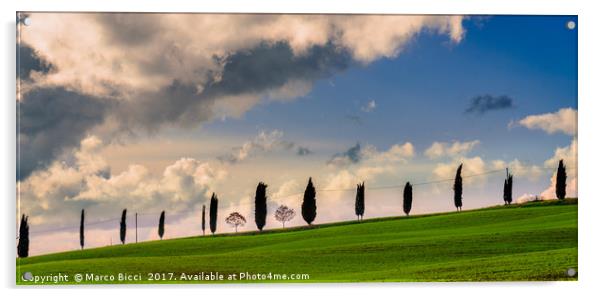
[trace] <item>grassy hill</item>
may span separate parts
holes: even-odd
[[[534,202],[506,207],[500,206],[478,210],[430,215],[373,219],[361,223],[353,222],[319,225],[312,228],[294,228],[278,231],[241,233],[234,235],[196,237],[130,244],[17,259],[17,284],[32,284],[21,280],[21,273],[30,272],[35,276],[65,274],[69,276],[68,283],[75,283],[74,276],[77,272],[85,277],[81,283],[148,283],[149,272],[156,282],[175,283],[190,283],[180,278],[184,272],[190,278],[206,277],[210,272],[222,274],[226,283],[229,275],[249,272],[249,276],[259,273],[264,277],[263,282],[321,282],[448,281],[541,280],[577,280],[564,274],[568,268],[577,268],[577,198],[560,201]],[[86,274],[113,276],[113,280],[85,281]],[[140,277],[140,280],[119,281],[119,273]],[[310,279],[296,280],[275,278],[283,274],[287,277],[304,278],[307,274]],[[193,282],[212,283],[208,281],[198,280]]]

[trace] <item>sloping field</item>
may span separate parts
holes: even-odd
[[[336,282],[433,281],[577,280],[566,275],[567,268],[577,269],[577,198],[560,201],[535,202],[507,207],[501,206],[478,210],[422,216],[387,218],[315,226],[311,228],[293,228],[278,232],[246,233],[231,235],[197,237],[130,244],[17,259],[17,284],[30,284],[34,282],[22,280],[21,275],[27,271],[37,278],[49,276],[67,275],[57,283],[214,283],[221,274],[222,282]],[[82,277],[81,282],[76,281],[76,273]],[[51,277],[44,282],[53,284]]]

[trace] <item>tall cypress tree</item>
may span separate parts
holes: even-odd
[[[413,191],[412,186],[408,181],[405,185],[403,193],[403,210],[404,212],[408,217],[411,210],[413,197]]]
[[[266,191],[267,185],[261,181],[256,188],[255,203],[255,221],[258,228],[261,232],[266,223],[267,209],[267,200]]]
[[[567,177],[566,168],[564,164],[563,159],[560,159],[558,167],[556,177],[556,195],[558,199],[563,200],[566,196],[566,183]]]
[[[126,221],[127,209],[123,209],[121,218],[120,223],[120,239],[123,245],[124,243],[125,245],[126,235],[126,229],[127,229],[126,225]]]
[[[363,183],[357,185],[356,197],[355,204],[355,213],[358,218],[358,220],[363,219],[365,208],[365,189],[364,182],[361,182]]]
[[[206,225],[205,220],[206,222],[205,217],[206,209],[204,204],[202,207],[202,231],[204,236],[205,234],[205,227]]]
[[[215,234],[217,225],[218,202],[218,200],[217,196],[213,192],[210,202],[209,218],[210,222],[209,221],[210,227],[210,231],[214,234]]]
[[[511,204],[512,202],[512,195],[513,179],[513,175],[509,173],[507,168],[506,170],[507,174],[506,178],[504,182],[504,187],[503,196],[505,204]]]
[[[507,177],[504,181],[503,190],[503,199],[505,204],[509,204],[507,202],[508,184],[508,180]]]
[[[316,216],[316,192],[311,178],[310,176],[308,184],[305,190],[304,195],[302,206],[302,216],[306,222],[310,225],[314,220]]]
[[[23,214],[20,221],[19,232],[19,239],[17,247],[17,251],[18,255],[20,258],[24,258],[28,257],[29,243],[29,234],[28,217]]]
[[[160,215],[158,229],[158,234],[160,238],[161,239],[162,239],[165,229],[164,231],[165,215],[165,211],[162,211]]]
[[[456,209],[461,211],[462,205],[462,189],[463,191],[462,178],[461,173],[463,164],[461,164],[458,168],[456,174],[454,183],[453,187],[454,193],[454,202]]]
[[[84,247],[84,228],[85,212],[83,208],[81,212],[80,227],[80,244],[82,250]]]

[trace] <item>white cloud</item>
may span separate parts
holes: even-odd
[[[369,161],[388,162],[404,162],[413,157],[414,157],[415,153],[413,143],[408,142],[401,144],[395,144],[391,146],[388,150],[380,152],[376,150],[373,146],[368,146],[363,152],[366,157]]]
[[[394,173],[394,167],[387,165],[374,165],[370,166],[362,166],[355,168],[342,169],[325,177],[325,185],[319,188],[327,191],[318,192],[318,207],[320,210],[320,216],[322,220],[325,218],[329,221],[333,221],[349,219],[350,212],[340,212],[341,208],[349,209],[353,203],[355,195],[355,188],[358,183],[366,182],[369,188],[372,183],[378,178],[386,175],[390,175]]]
[[[45,168],[64,151],[71,149],[88,134],[94,134],[105,140],[159,132],[166,127],[194,128],[205,122],[242,116],[253,107],[267,100],[290,100],[308,94],[316,80],[327,79],[357,63],[368,64],[378,59],[395,57],[402,52],[406,44],[420,34],[432,33],[447,36],[453,42],[459,42],[463,37],[462,16],[346,15],[268,15],[246,14],[196,14],[28,13],[33,24],[22,30],[21,40],[23,45],[31,48],[44,63],[50,65],[51,71],[35,72],[23,81],[20,98],[24,103],[21,113],[37,115],[25,118],[34,123],[44,116],[48,118],[60,117],[64,125],[45,126],[34,133],[30,131],[19,131],[23,154],[19,179],[25,178],[34,170]],[[35,110],[38,100],[45,100],[55,108],[40,117]],[[34,149],[40,141],[49,148],[39,148],[49,154],[39,154]],[[78,116],[80,111],[94,111],[87,117]],[[58,134],[66,140],[46,141],[47,137],[55,140]],[[72,112],[61,113],[66,108]]]
[[[424,155],[431,159],[435,159],[443,157],[455,157],[462,156],[473,150],[473,148],[481,142],[478,140],[473,141],[462,142],[456,141],[452,143],[442,142],[434,142],[429,148],[425,150]]]
[[[182,14],[181,14],[81,14],[31,13],[32,25],[23,30],[22,41],[32,47],[57,69],[47,75],[39,75],[35,78],[38,85],[59,85],[82,91],[87,94],[112,95],[116,90],[126,95],[135,90],[156,90],[177,80],[198,85],[201,90],[206,82],[220,80],[224,64],[215,58],[239,51],[249,50],[263,43],[287,42],[297,56],[304,56],[312,46],[323,46],[329,43],[350,52],[353,59],[362,63],[368,63],[383,57],[391,58],[398,55],[408,41],[421,32],[428,31],[448,36],[454,42],[458,42],[464,37],[463,16],[307,15]]]
[[[575,135],[577,132],[577,110],[570,108],[563,108],[556,112],[537,115],[531,115],[524,118],[517,122],[518,125],[521,125],[529,129],[540,129],[550,134],[561,132],[568,135]],[[514,125],[512,121],[509,125],[510,127]]]
[[[370,100],[366,105],[361,107],[361,110],[365,112],[371,112],[376,108],[376,104],[375,100]]]
[[[268,91],[267,97],[272,100],[279,101],[289,101],[293,99],[307,95],[311,90],[313,86],[311,82],[306,81],[302,80],[291,80],[286,82],[283,86]]]
[[[231,152],[218,157],[223,162],[235,163],[246,160],[248,158],[256,154],[263,152],[269,152],[275,150],[291,150],[296,147],[295,143],[293,142],[282,140],[284,133],[279,130],[273,130],[269,132],[262,131],[252,140],[245,142],[242,146],[233,148]]]
[[[460,158],[449,163],[438,163],[433,170],[433,174],[436,179],[450,179],[454,178],[457,169],[460,164],[463,164],[462,171],[462,176],[481,174],[485,172],[487,167],[485,162],[482,158],[477,156],[472,158]],[[476,181],[482,181],[487,177],[484,175],[483,175],[468,179],[464,180],[468,184],[472,183]]]
[[[562,159],[566,167],[567,173],[567,197],[575,197],[578,195],[577,190],[577,179],[578,181],[577,172],[577,155],[578,147],[577,140],[575,137],[569,146],[558,148],[556,149],[553,157],[545,161],[544,165],[548,168],[557,168],[559,161]],[[552,199],[556,198],[555,190],[556,182],[556,172],[555,170],[550,180],[550,186],[540,194],[547,199]]]
[[[277,191],[271,195],[273,196],[272,197],[279,199],[281,198],[285,198],[303,191],[303,187],[302,186],[297,180],[293,179],[291,179],[281,184]]]
[[[336,168],[345,167],[360,163],[365,164],[381,163],[400,162],[405,162],[414,157],[415,153],[413,143],[407,142],[402,144],[401,143],[392,145],[388,150],[380,151],[373,145],[367,145],[363,147],[358,143],[344,152],[336,154],[327,162],[329,166]]]
[[[165,168],[161,176],[152,175],[147,168],[141,165],[132,164],[123,172],[109,176],[105,160],[96,154],[101,144],[94,135],[82,140],[81,149],[74,154],[76,159],[72,164],[56,161],[47,169],[38,171],[20,184],[21,211],[30,215],[33,224],[62,223],[65,216],[71,216],[82,208],[93,208],[96,216],[106,217],[122,208],[129,208],[150,210],[163,209],[179,210],[187,209],[204,201],[214,189],[215,186],[227,176],[227,172],[208,163],[189,158],[182,158]]]
[[[542,167],[535,165],[529,165],[524,163],[517,159],[508,162],[501,160],[495,160],[491,161],[491,170],[501,170],[507,168],[509,169],[511,174],[512,174],[516,177],[526,177],[531,180],[536,180],[540,178],[543,173]]]
[[[516,201],[518,204],[537,200],[546,200],[545,198],[538,195],[525,193],[517,198]]]

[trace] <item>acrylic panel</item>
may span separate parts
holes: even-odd
[[[577,16],[387,15],[17,12],[17,149],[16,284],[150,284],[488,281],[577,280]]]

